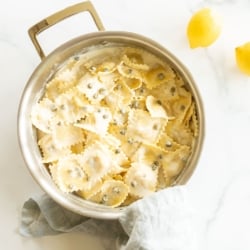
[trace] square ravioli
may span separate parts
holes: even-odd
[[[134,140],[142,142],[154,144],[158,141],[161,134],[165,127],[167,121],[165,118],[155,117],[151,117],[150,113],[146,111],[142,110],[131,110],[129,117],[127,132],[126,134],[128,138],[134,138]]]

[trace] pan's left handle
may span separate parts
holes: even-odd
[[[99,31],[103,31],[104,27],[94,7],[91,2],[87,1],[85,2],[79,3],[62,10],[44,19],[33,26],[28,30],[29,35],[41,59],[45,58],[45,55],[37,39],[37,35],[43,31],[54,25],[59,22],[73,15],[86,11],[90,13],[95,23],[97,28]]]

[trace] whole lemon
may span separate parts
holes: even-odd
[[[235,52],[236,60],[237,65],[241,72],[242,72],[250,76],[250,42],[248,42],[240,46],[235,48]]]
[[[217,40],[221,32],[221,30],[222,24],[220,15],[216,12],[215,11],[208,8],[203,8],[194,14],[191,18],[188,24],[187,29],[187,35],[190,47],[193,48],[202,47],[206,47],[210,45]]]

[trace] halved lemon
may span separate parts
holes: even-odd
[[[235,48],[236,63],[241,72],[242,72],[250,76],[250,42],[248,42],[244,44]]]
[[[187,35],[190,47],[193,48],[202,47],[206,47],[210,45],[216,41],[221,33],[222,23],[220,15],[216,12],[215,11],[208,8],[203,8],[194,14],[189,21],[187,28]]]

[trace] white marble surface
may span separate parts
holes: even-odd
[[[151,38],[160,43],[176,55],[190,70],[196,81],[204,102],[206,118],[206,138],[202,155],[196,170],[188,184],[193,202],[198,211],[199,223],[199,238],[201,250],[250,250],[249,228],[250,224],[250,169],[249,158],[250,122],[250,78],[240,73],[236,67],[234,55],[234,48],[243,43],[250,40],[250,0],[210,0],[205,1],[191,0],[177,0],[173,1],[161,0],[104,0],[92,0],[107,30],[124,30],[139,33]],[[0,219],[1,223],[0,232],[0,239],[5,249],[45,250],[64,250],[68,249],[77,250],[104,250],[103,243],[93,236],[78,234],[71,234],[35,239],[24,239],[17,232],[21,207],[25,200],[41,191],[27,170],[21,156],[17,141],[16,127],[17,109],[21,93],[29,77],[40,61],[33,46],[30,41],[27,32],[28,28],[45,17],[78,1],[71,0],[51,1],[9,0],[0,2],[0,56],[1,87],[0,98],[1,122],[0,137],[1,141],[0,154],[1,163],[0,168]],[[219,11],[223,17],[224,22],[223,31],[217,42],[207,49],[189,49],[185,33],[188,20],[194,11],[206,5]],[[52,50],[57,46],[68,39],[95,29],[84,19],[86,26],[80,17],[66,21],[41,36],[41,42],[46,51]]]

